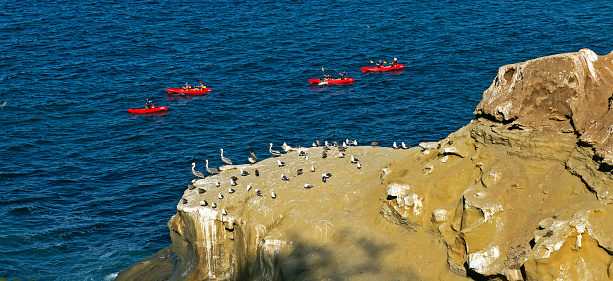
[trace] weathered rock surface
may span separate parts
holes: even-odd
[[[170,247],[120,273],[116,280],[320,280],[466,280],[613,280],[613,210],[611,206],[613,182],[613,143],[608,140],[613,132],[612,106],[613,94],[613,54],[600,56],[586,49],[576,53],[560,54],[502,67],[475,111],[476,119],[443,140],[405,150],[377,147],[349,147],[346,158],[340,158],[334,147],[323,160],[320,148],[307,148],[308,161],[293,151],[279,158],[287,164],[279,168],[275,159],[268,159],[251,166],[226,167],[222,173],[196,182],[194,189],[187,189],[183,196],[187,203],[179,202],[176,213],[168,223],[173,243]],[[240,178],[233,194],[228,193],[230,175]],[[349,159],[350,155],[357,157],[364,168],[358,169]],[[325,171],[333,174],[324,184],[321,177]],[[252,174],[244,177],[239,176],[240,167]],[[289,181],[281,181],[281,173],[290,177]],[[252,176],[255,168],[261,172],[259,177]],[[296,169],[304,169],[304,174],[296,176]],[[305,190],[304,183],[312,184],[313,188]],[[269,194],[273,190],[278,196],[274,200]],[[201,206],[200,200],[207,200],[208,206]],[[256,195],[255,189],[261,189],[263,196]],[[221,187],[214,186],[215,181],[221,181]],[[250,182],[254,188],[245,190]]]

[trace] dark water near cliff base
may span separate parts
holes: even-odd
[[[613,50],[611,2],[593,1],[589,3],[530,1],[464,3],[460,1],[437,1],[430,3],[391,1],[194,1],[85,1],[76,2],[62,1],[0,1],[0,103],[7,102],[0,112],[0,277],[43,280],[107,280],[126,267],[170,244],[166,222],[176,211],[175,207],[190,179],[190,162],[195,161],[202,166],[206,157],[219,166],[219,147],[235,162],[246,162],[249,149],[264,157],[269,142],[308,145],[314,140],[357,139],[360,143],[404,141],[410,144],[441,139],[470,121],[474,109],[500,66],[543,56],[589,48],[602,55]],[[321,76],[323,66],[329,74],[345,70],[357,81],[348,86],[310,87],[306,79]],[[164,88],[201,81],[214,90],[207,96],[186,98],[166,96]],[[370,66],[370,59],[391,61],[394,56],[408,67],[403,72],[362,74],[359,67]],[[166,115],[130,116],[125,109],[143,106],[147,97],[171,109]]]

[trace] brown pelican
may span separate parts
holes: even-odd
[[[191,172],[193,176],[194,175],[197,178],[204,178],[204,175],[200,172],[195,170],[195,167],[196,165],[194,161],[192,164],[192,168]],[[207,170],[208,172],[208,167]]]
[[[219,172],[219,170],[215,168],[211,168],[209,167],[209,163],[208,159],[204,161],[206,161],[206,170],[208,173],[212,175],[220,173]]]
[[[251,156],[248,157],[248,161],[252,164],[255,164],[257,162],[257,158],[254,153],[253,151],[250,151]]]
[[[221,158],[222,162],[223,162],[228,165],[232,165],[232,161],[228,158],[223,156],[223,154],[224,150],[222,149],[220,149],[221,153]]]
[[[278,157],[282,154],[277,150],[274,150],[272,149],[273,143],[270,143],[269,150],[269,154],[270,152],[273,156],[274,157]]]

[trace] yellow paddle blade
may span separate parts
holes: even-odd
[[[386,64],[388,63],[384,61],[385,65]]]
[[[324,71],[324,67],[322,67],[322,73]]]
[[[370,61],[371,63],[375,63],[371,60]]]

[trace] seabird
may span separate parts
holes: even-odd
[[[297,175],[302,175],[303,173],[303,169],[298,169],[297,171]]]
[[[306,152],[302,151],[304,150],[299,150],[298,156],[307,156]]]
[[[312,147],[317,147],[316,143],[314,141],[312,144]]]
[[[329,178],[333,175],[330,173],[323,173],[322,176],[322,181],[325,183],[327,179],[328,178]]]
[[[228,165],[232,165],[232,161],[228,158],[223,156],[223,151],[225,150],[221,149],[220,148],[221,154],[221,158],[222,162],[223,162]]]
[[[230,188],[228,190],[229,193],[233,193],[236,191],[234,189]]]
[[[357,163],[357,168],[360,169],[361,169],[362,165],[358,162]]]
[[[285,162],[281,162],[280,160],[276,160],[278,161],[278,166],[281,167],[285,166]]]
[[[212,175],[220,173],[219,172],[219,170],[215,168],[210,168],[209,166],[209,162],[207,158],[206,163],[206,171],[210,174]]]
[[[306,156],[305,155],[304,160],[308,160],[309,158],[310,157]]]
[[[322,152],[322,158],[327,158],[327,154],[325,150],[323,151]]]
[[[204,178],[204,177],[203,173],[200,172],[195,170],[195,167],[196,165],[194,161],[192,164],[192,168],[191,172],[193,176],[194,175],[197,178]],[[207,170],[208,172],[208,167]]]
[[[202,194],[206,192],[206,190],[201,188],[198,189],[199,194]]]
[[[338,148],[339,152],[345,152],[347,147],[345,146],[339,146]]]
[[[192,190],[195,189],[195,186],[191,184],[188,185],[188,190]]]
[[[3,102],[2,106],[0,107],[5,107],[7,103],[8,102]]]
[[[272,149],[273,143],[270,143],[269,150],[269,154],[270,152],[273,156],[274,157],[278,157],[282,154],[277,150],[274,150]]]
[[[398,149],[398,146],[396,142],[393,142],[393,146],[392,144],[393,149]]]
[[[325,146],[328,147],[330,146],[329,142],[326,140],[324,143]]]
[[[218,193],[218,199],[222,200],[224,197],[221,193]]]
[[[222,209],[221,213],[224,215],[227,215],[227,213],[225,209]]]
[[[406,142],[401,142],[401,145],[402,149],[407,149],[410,147],[404,143]]]
[[[217,204],[213,202],[211,205],[212,208],[216,208],[217,206]]]
[[[354,164],[358,162],[359,160],[352,155],[351,158],[351,163],[355,163]]]
[[[281,177],[282,180],[285,181],[289,181],[289,178],[286,176],[282,174]]]
[[[255,172],[256,177],[259,177],[260,173],[259,175],[259,170],[256,169]]]
[[[255,190],[255,191],[257,195],[261,197],[262,195],[261,191],[258,189]]]
[[[245,176],[249,175],[249,172],[246,171],[242,169],[240,169],[241,176]]]
[[[203,206],[207,206],[208,205],[207,201],[203,200],[201,202],[200,200],[200,205]]]
[[[322,143],[318,140],[315,141],[316,145],[317,147],[318,145],[318,147],[322,145]]]
[[[335,146],[335,147],[339,145],[338,141],[333,141],[333,146]]]
[[[231,180],[231,186],[236,186],[237,184],[236,180],[233,178],[229,179]]]
[[[254,153],[253,151],[250,151],[251,156],[248,157],[248,161],[252,164],[255,164],[257,162],[257,158]]]
[[[375,141],[374,141],[370,144],[374,147],[379,146],[379,142]]]
[[[275,191],[271,191],[271,195],[272,199],[275,199],[277,197],[275,193],[273,192]]]
[[[252,185],[253,184],[249,183],[246,189],[247,191],[251,191],[249,190],[252,189]]]
[[[291,146],[287,145],[285,141],[282,145],[282,148],[285,153],[289,152],[292,149]]]
[[[358,146],[358,144],[357,140],[353,140],[352,145],[354,146]]]
[[[350,146],[352,143],[348,138],[347,140],[346,138],[345,143]]]
[[[325,152],[326,151],[331,149],[327,146],[323,146],[322,148]]]
[[[338,156],[340,158],[344,158],[345,156],[345,154],[341,152]]]
[[[313,165],[311,168],[311,172],[315,172],[315,169]]]
[[[184,198],[181,199],[182,204],[187,204],[188,202],[188,200]]]
[[[305,189],[309,189],[313,187],[311,184],[305,183],[304,187]]]
[[[218,181],[215,182],[216,187],[220,187],[221,183]]]

